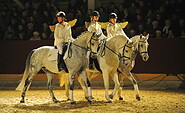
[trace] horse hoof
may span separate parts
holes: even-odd
[[[60,103],[60,101],[56,100],[55,99],[54,103]]]
[[[23,100],[21,100],[20,103],[25,103],[25,101]]]
[[[72,105],[75,105],[77,103],[75,102],[71,102]]]
[[[86,100],[90,99],[88,98],[90,97],[85,97]]]
[[[114,103],[110,100],[108,101],[106,102],[108,103]]]
[[[108,96],[112,99],[113,99],[113,95],[111,94]]]
[[[85,97],[86,100],[94,99],[94,97]]]
[[[136,98],[139,102],[141,99],[140,97],[136,97]]]
[[[124,100],[124,98],[123,97],[119,97],[119,100]]]
[[[89,104],[92,104],[92,101],[90,100],[88,100]]]

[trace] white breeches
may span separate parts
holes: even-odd
[[[59,50],[59,54],[62,54],[62,43],[63,42],[59,43],[56,45],[58,50]]]

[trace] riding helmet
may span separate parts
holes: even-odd
[[[66,17],[66,15],[63,11],[59,11],[56,15],[56,17]]]
[[[109,19],[117,18],[116,19],[118,18],[116,13],[112,13],[109,15]]]
[[[91,16],[96,16],[100,17],[100,15],[98,11],[93,11],[91,14]]]

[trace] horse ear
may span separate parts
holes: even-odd
[[[149,32],[146,37],[146,40],[148,40],[149,36]]]

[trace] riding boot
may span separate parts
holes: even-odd
[[[93,58],[89,57],[89,68],[90,70],[94,70],[93,63]]]
[[[60,72],[63,68],[66,72],[67,74],[68,72],[68,70],[65,63],[63,59],[63,55],[59,54],[58,55],[58,69]]]
[[[63,58],[61,54],[58,54],[58,69],[60,72],[63,68],[63,65],[62,67],[63,64],[63,60],[62,62]]]
[[[65,62],[64,63],[63,55],[62,57],[61,64],[61,68],[65,70],[66,73],[69,73]]]

